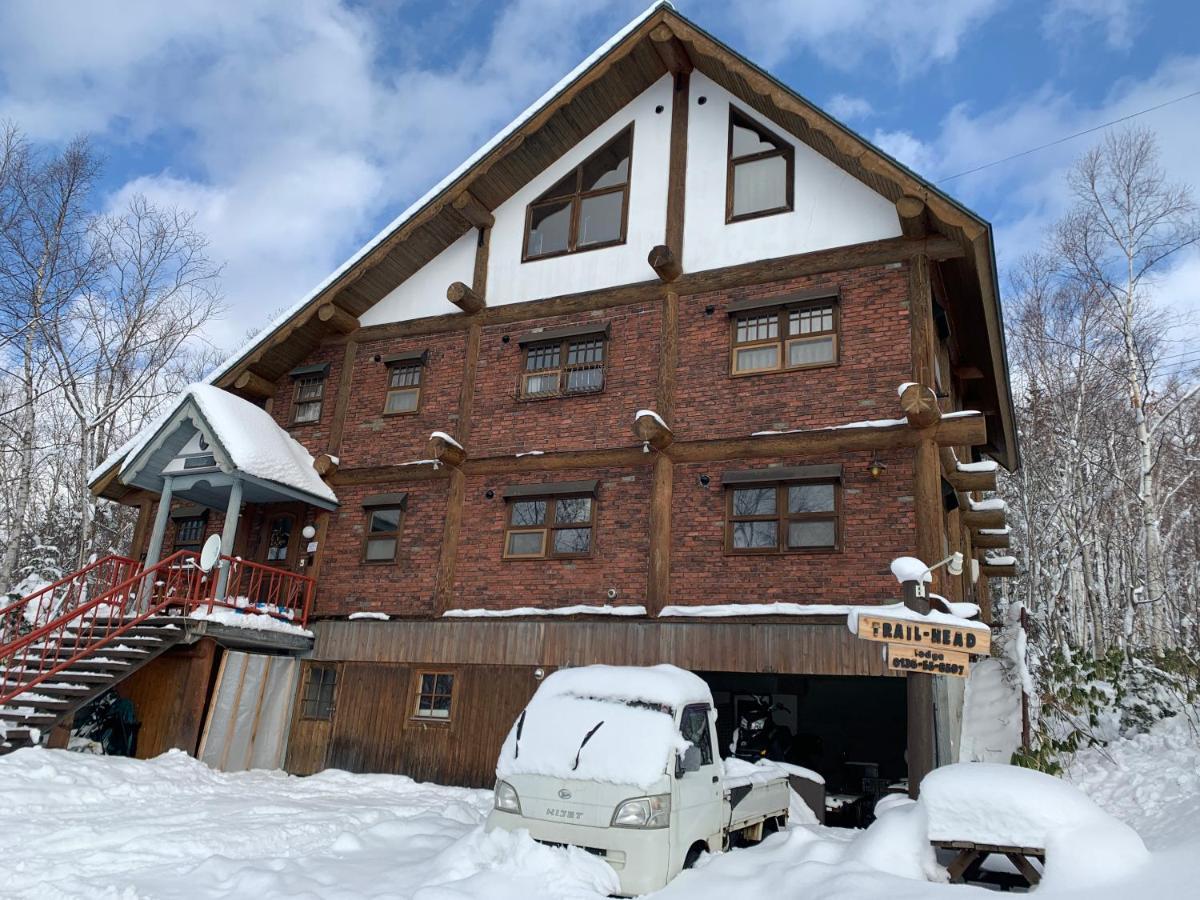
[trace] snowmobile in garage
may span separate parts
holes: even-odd
[[[733,734],[732,753],[736,757],[752,763],[764,758],[776,761],[789,761],[794,737],[790,728],[774,722],[774,712],[778,710],[787,711],[782,705],[771,702],[770,697],[759,696],[739,704],[738,724]]]

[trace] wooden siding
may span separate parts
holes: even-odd
[[[306,775],[326,767],[349,771],[403,774],[418,780],[487,788],[494,782],[495,763],[503,739],[537,685],[529,666],[435,666],[440,671],[452,671],[456,676],[449,724],[416,722],[409,716],[414,677],[428,667],[390,663],[345,662],[339,665],[337,693],[332,721],[324,722],[295,718],[289,745],[287,771]]]
[[[332,660],[486,666],[493,665],[558,667],[594,664],[649,665],[666,662],[691,670],[832,675],[880,676],[889,674],[880,648],[851,635],[842,616],[815,622],[770,618],[754,621],[527,621],[323,621],[315,624],[314,659]]]
[[[116,686],[119,695],[132,701],[140,724],[136,752],[137,759],[149,759],[171,749],[180,749],[192,755],[196,753],[219,654],[216,642],[211,639],[203,639],[192,645],[172,649]]]

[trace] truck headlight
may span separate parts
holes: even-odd
[[[494,791],[494,809],[521,815],[521,808],[518,794],[512,786],[503,780],[497,780]]]
[[[670,809],[670,794],[659,795],[629,799],[623,802],[616,808],[611,823],[612,827],[620,827],[649,829],[664,828],[669,825]]]

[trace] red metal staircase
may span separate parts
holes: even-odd
[[[0,609],[0,753],[37,743],[42,733],[173,646],[186,639],[190,615],[197,610],[233,609],[241,613],[270,615],[303,625],[307,622],[314,586],[311,578],[225,556],[229,571],[225,599],[215,599],[216,573],[203,572],[193,551],[178,551],[151,568],[139,571],[135,560],[109,555],[11,604]]]

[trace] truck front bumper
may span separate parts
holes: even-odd
[[[490,831],[499,828],[510,831],[525,830],[538,842],[558,846],[574,846],[596,855],[605,860],[619,875],[621,895],[634,896],[661,889],[666,885],[670,859],[669,828],[641,829],[573,825],[528,818],[494,809],[487,819],[486,830]]]

